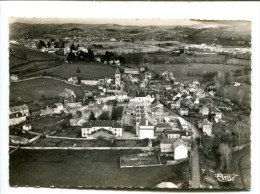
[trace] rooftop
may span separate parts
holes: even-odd
[[[118,128],[122,128],[120,124],[118,122],[111,120],[100,120],[98,121],[91,121],[84,124],[83,127],[90,127],[88,128],[95,127],[111,127]]]

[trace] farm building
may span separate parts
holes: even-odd
[[[21,106],[18,106],[10,107],[9,116],[9,124],[10,126],[19,124],[26,121],[26,116],[29,116],[29,109],[27,105],[25,104]]]
[[[68,83],[77,84],[78,84],[78,80],[77,77],[71,77],[68,79]]]

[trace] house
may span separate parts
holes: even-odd
[[[219,119],[222,119],[222,113],[219,109],[218,111],[215,107],[211,107],[213,108],[210,108],[210,114],[213,115],[217,116]]]
[[[87,123],[83,124],[83,126],[81,129],[81,133],[82,137],[88,137],[93,135],[96,133],[101,133],[100,136],[107,135],[113,137],[121,137],[122,135],[122,126],[118,123],[116,121],[108,120],[106,121],[91,121]],[[95,135],[95,137],[99,137],[97,136]]]
[[[198,80],[194,79],[192,83],[198,85],[200,85],[200,82]]]
[[[175,80],[175,78],[172,72],[170,72],[169,71],[168,76],[170,80]]]
[[[198,98],[205,98],[206,96],[206,95],[203,89],[200,88],[196,91],[195,96]]]
[[[173,128],[169,130],[164,131],[166,132],[165,133],[168,139],[179,139],[183,137],[190,138],[191,138],[191,132],[186,131],[178,129],[179,128]]]
[[[199,98],[196,98],[194,102],[194,105],[198,105],[200,103]]]
[[[147,96],[145,93],[139,92],[135,95],[135,97],[130,99],[130,102],[139,103],[144,103],[151,104],[155,99],[156,98],[152,98],[149,94]]]
[[[199,122],[199,128],[202,127],[202,129],[203,133],[209,136],[213,135],[212,134],[212,123],[206,119],[205,119],[201,122]]]
[[[167,130],[171,130],[172,128],[169,123],[157,123],[157,125],[155,127],[155,132],[163,132]]]
[[[172,86],[170,85],[165,85],[165,90],[171,90],[172,88]]]
[[[29,124],[24,124],[23,126],[23,130],[28,131],[32,129],[32,126]]]
[[[142,119],[141,120],[139,124],[138,129],[136,129],[140,132],[138,132],[139,136],[140,139],[144,139],[146,138],[153,139],[154,137],[154,127],[148,120]]]
[[[74,84],[78,84],[78,81],[77,77],[71,77],[68,79],[68,83]]]
[[[18,79],[18,75],[14,74],[13,73],[10,77],[10,81],[13,82],[14,82],[18,81],[19,77]]]
[[[125,74],[138,75],[139,75],[139,70],[137,69],[129,68],[125,68],[124,73]]]
[[[185,115],[189,115],[189,109],[187,108],[180,108],[179,112],[181,116],[182,114],[182,116]]]
[[[166,72],[162,72],[161,75],[163,77],[168,77],[168,71],[164,71]]]
[[[199,113],[200,113],[204,116],[208,116],[209,114],[209,108],[207,106],[203,105],[200,109]]]
[[[53,103],[55,104],[51,106],[53,114],[61,114],[63,112],[64,108],[63,104],[61,103]]]
[[[190,99],[186,98],[184,98],[183,100],[182,98],[181,105],[184,107],[193,108],[194,104]]]
[[[241,86],[241,83],[239,82],[233,82],[233,83],[235,87],[240,86]]]
[[[133,76],[131,80],[132,83],[138,83],[139,82],[139,78],[137,76]]]
[[[84,114],[84,116],[73,118],[70,119],[70,126],[83,126],[84,123],[86,123],[90,114],[90,111],[88,115],[86,114]]]
[[[164,111],[163,106],[161,103],[157,102],[158,103],[152,104],[149,106],[151,112],[153,116],[160,116],[164,115]]]
[[[59,96],[63,102],[74,102],[74,101],[76,97],[76,96],[73,90],[72,90],[65,88],[63,92],[59,94]]]
[[[160,143],[160,149],[161,153],[173,153],[174,151],[173,143],[177,140],[169,139],[162,139]]]
[[[18,106],[16,106],[10,107],[9,114],[20,113],[24,116],[29,116],[30,112],[29,114],[29,108],[25,103],[24,105]]]
[[[145,79],[147,80],[151,80],[152,78],[152,76],[151,72],[145,72]]]
[[[81,80],[81,84],[94,86],[99,84],[99,80]]]
[[[30,112],[29,114],[29,109],[27,105],[25,103],[24,105],[18,106],[10,107],[9,114],[9,124],[10,126],[19,124],[26,121],[26,117],[29,116]]]
[[[41,109],[40,112],[40,116],[52,115],[53,113],[52,108],[48,106],[47,105],[45,109]]]
[[[186,143],[181,140],[178,140],[173,143],[174,153],[174,160],[177,160],[184,159],[188,158],[188,147]]]

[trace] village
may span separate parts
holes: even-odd
[[[212,28],[200,30],[191,28],[169,32],[168,37],[150,34],[142,37],[137,36],[135,26],[129,34],[128,28],[122,27],[121,31],[109,25],[102,30],[90,30],[86,27],[74,28],[66,26],[59,32],[38,34],[33,32],[20,36],[18,31],[9,40],[10,68],[9,136],[10,169],[11,185],[63,186],[72,184],[76,187],[121,187],[169,189],[225,189],[241,187],[242,176],[239,167],[243,156],[239,153],[248,154],[250,143],[250,86],[251,42],[242,36],[224,39],[229,29],[222,33],[217,30],[212,39]],[[92,177],[82,178],[73,183],[60,177],[61,170],[66,175],[74,174],[79,177]],[[23,163],[31,164],[39,174],[39,179],[30,180],[31,167]],[[207,34],[208,38],[190,38],[201,32]],[[225,182],[219,181],[221,177],[238,178],[234,181]],[[19,169],[23,169],[25,179],[21,180],[16,174]],[[54,171],[55,175],[48,180],[48,184],[42,181]],[[48,169],[44,174],[42,169]]]

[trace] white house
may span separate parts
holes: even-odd
[[[127,74],[135,75],[139,75],[139,69],[125,68],[124,73]]]
[[[23,130],[28,131],[32,129],[32,126],[29,124],[24,124],[23,126]]]
[[[177,141],[173,143],[174,151],[174,160],[178,160],[188,158],[188,146],[181,140],[177,140]]]
[[[85,85],[90,85],[94,86],[99,84],[99,81],[97,80],[81,80],[81,83]]]
[[[130,102],[139,103],[144,103],[151,104],[155,99],[156,98],[152,98],[150,95],[142,96],[137,95],[137,96],[131,99],[130,98]]]
[[[10,81],[13,82],[18,81],[18,76],[16,74],[12,74],[10,77]]]
[[[77,77],[71,77],[68,79],[68,83],[77,84],[78,84],[78,80]]]
[[[202,121],[202,129],[203,133],[209,136],[213,135],[212,134],[212,123],[206,119]]]
[[[150,139],[154,139],[154,126],[147,120],[142,119],[139,125],[139,138],[142,139],[148,138]]]
[[[121,137],[122,135],[122,126],[118,123],[115,121],[108,120],[106,121],[91,121],[87,123],[83,124],[83,126],[81,129],[82,138],[83,137],[88,137],[92,135],[101,131],[106,133],[109,135],[117,137]]]
[[[152,76],[151,72],[145,72],[145,79],[147,80],[151,80],[152,78]]]
[[[179,114],[183,116],[184,115],[189,115],[189,109],[187,108],[180,108],[179,112],[181,113]]]
[[[64,108],[62,103],[53,103],[55,104],[51,106],[53,114],[61,114],[63,112]]]
[[[199,114],[200,112],[203,116],[207,116],[209,113],[209,108],[206,106],[202,106],[200,109]]]

